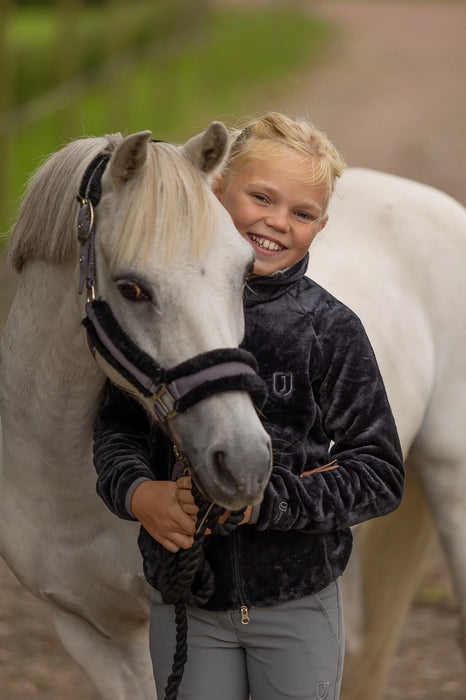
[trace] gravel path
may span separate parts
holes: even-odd
[[[466,203],[464,184],[466,153],[466,102],[464,86],[466,60],[466,6],[461,2],[347,2],[336,0],[321,3],[308,1],[301,3],[336,21],[342,30],[329,62],[297,77],[292,81],[293,97],[277,98],[262,107],[308,113],[317,124],[325,128],[343,151],[349,163],[400,174],[434,185]],[[88,680],[69,658],[56,638],[47,609],[22,588],[4,564],[0,561],[0,700],[100,700]],[[391,676],[386,700],[466,700],[463,662],[455,642],[457,609],[441,552],[436,545],[416,601],[409,616]],[[14,275],[2,264],[0,270],[0,328],[3,324],[15,284]]]

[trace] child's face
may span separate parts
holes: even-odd
[[[322,215],[328,193],[327,186],[309,184],[312,162],[302,163],[297,154],[292,153],[283,157],[248,161],[229,180],[221,181],[215,188],[216,194],[231,216],[239,232],[254,248],[256,256],[254,274],[268,275],[278,270],[292,266],[304,257],[317,233],[325,226],[328,217]]]

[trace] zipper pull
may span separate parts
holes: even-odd
[[[240,610],[241,612],[241,624],[242,624],[246,625],[250,623],[250,620],[247,606],[241,606]]]

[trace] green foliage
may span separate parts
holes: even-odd
[[[68,10],[68,23],[66,13],[58,11],[56,6],[32,6],[17,12],[14,20],[9,27],[9,42],[16,75],[15,104],[21,104],[60,84],[61,72],[55,68],[58,63],[66,59],[66,54],[75,42],[82,49],[71,75],[93,69],[108,58],[109,52],[121,53],[129,49],[136,51],[179,30],[181,17],[184,13],[187,0],[136,0],[131,3],[106,4]],[[70,38],[65,34],[70,24],[74,35]]]
[[[118,13],[109,22],[108,1],[81,8],[76,33],[79,48],[76,73],[81,85],[67,106],[12,132],[9,139],[9,150],[14,156],[11,168],[12,192],[20,193],[29,173],[36,169],[43,157],[71,139],[86,135],[120,131],[124,133],[150,128],[158,139],[181,141],[205,127],[213,118],[234,121],[238,117],[255,113],[264,106],[277,108],[278,90],[296,71],[309,64],[323,48],[331,33],[327,25],[290,7],[250,8],[244,6],[211,9],[203,2],[193,3],[188,0],[134,0],[117,5]],[[9,45],[14,53],[17,79],[16,102],[21,105],[57,87],[57,36],[60,32],[60,19],[53,7],[22,7],[15,17],[9,33]],[[113,68],[102,76],[100,66],[110,58],[114,61]],[[7,204],[7,215],[10,220],[16,207]]]
[[[203,128],[206,121],[226,115],[239,116],[260,104],[269,90],[278,84],[295,69],[305,63],[321,44],[325,27],[309,19],[304,22],[302,17],[284,10],[272,12],[237,10],[211,12],[198,38],[188,43],[184,49],[182,38],[174,56],[153,61],[148,59],[120,80],[113,91],[113,100],[124,105],[123,124],[109,117],[106,126],[130,131],[145,128],[154,128],[161,137],[175,140],[184,138],[197,128]],[[97,132],[101,123],[95,116],[96,100],[81,102],[81,117],[87,131]],[[98,100],[108,104],[112,96],[108,92],[99,94]]]

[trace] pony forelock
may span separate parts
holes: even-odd
[[[148,252],[155,245],[158,259],[167,265],[177,254],[195,258],[203,255],[211,234],[218,225],[218,210],[203,178],[181,154],[178,147],[163,142],[149,147],[146,164],[141,173],[124,188],[118,205],[122,213],[120,225],[116,233],[111,262],[114,266],[123,261],[142,266]]]

